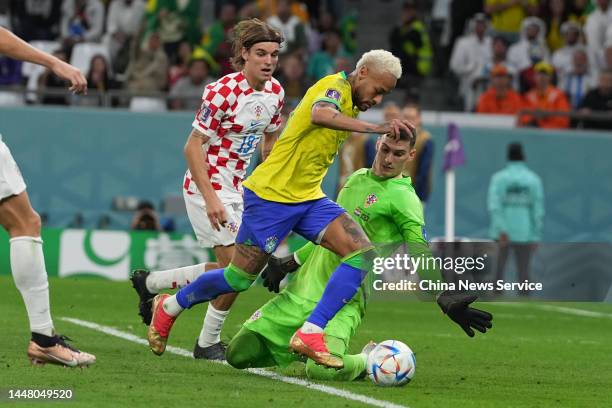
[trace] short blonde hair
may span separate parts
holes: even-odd
[[[363,54],[356,65],[357,70],[364,66],[371,70],[378,72],[388,72],[393,75],[397,79],[401,78],[402,72],[401,61],[390,52],[382,49],[378,49],[376,50],[371,50]]]

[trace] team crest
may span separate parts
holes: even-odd
[[[255,113],[257,119],[261,119],[260,118],[263,113],[263,109],[262,105],[256,105],[254,109],[254,113]]]
[[[229,222],[226,227],[232,234],[236,234],[237,233],[239,228],[237,224],[234,222]]]
[[[276,236],[272,236],[267,238],[265,244],[265,252],[271,254],[276,248],[278,243],[278,239]]]
[[[331,88],[326,91],[325,96],[331,99],[338,101],[340,100],[340,92],[334,89],[331,89]]]
[[[258,309],[253,313],[249,319],[250,322],[253,322],[259,319],[262,315],[261,311]]]
[[[364,205],[367,208],[374,204],[378,201],[378,197],[374,194],[369,194],[366,199]]]

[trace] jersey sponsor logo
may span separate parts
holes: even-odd
[[[232,234],[236,234],[238,230],[239,227],[238,227],[237,223],[233,222],[231,222],[227,224],[226,227]]]
[[[378,197],[374,194],[369,194],[366,199],[364,204],[365,208],[367,208],[371,206],[377,202],[378,201]]]
[[[325,96],[331,99],[338,101],[340,100],[340,93],[338,90],[330,88],[326,91]]]
[[[276,249],[278,242],[278,238],[275,236],[271,236],[266,239],[265,244],[265,249],[264,247],[265,252],[269,253],[270,255]]]
[[[249,319],[250,322],[253,322],[259,319],[262,315],[261,310],[258,309],[253,313]]]
[[[263,120],[252,120],[249,124],[249,125],[245,131],[247,133],[254,133],[258,132],[258,128],[263,124]]]
[[[212,112],[211,108],[207,105],[203,104],[200,110],[199,118],[198,118],[200,122],[206,122],[210,116],[211,112]]]

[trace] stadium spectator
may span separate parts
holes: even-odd
[[[467,2],[463,0],[451,0],[450,5],[450,37],[448,43],[448,55],[449,55],[457,39],[465,34],[466,30],[466,26],[475,14],[482,12],[484,9],[484,0],[472,0]]]
[[[592,11],[593,6],[592,5],[591,0],[572,0],[570,7],[570,11],[568,19],[577,23],[583,28],[586,23],[587,17]]]
[[[577,109],[585,96],[590,89],[596,85],[596,78],[589,69],[589,62],[586,49],[577,48],[574,52],[571,70],[561,77],[559,81],[559,86],[566,94],[570,101],[571,109]]]
[[[547,34],[546,39],[547,45],[550,51],[553,52],[560,48],[564,45],[564,41],[561,28],[563,23],[568,19],[569,13],[568,7],[566,5],[565,0],[546,0],[542,6],[541,16],[543,16]]]
[[[98,0],[63,0],[62,8],[61,27],[61,37],[67,50],[71,50],[74,44],[82,42],[97,42],[101,40],[104,27],[105,10],[103,4]]]
[[[99,93],[104,93],[120,87],[117,81],[115,81],[111,74],[109,64],[105,57],[99,54],[92,57],[89,71],[87,75],[88,89],[95,91],[79,97],[79,105],[96,106],[104,106],[104,95],[100,95]]]
[[[545,40],[546,35],[545,26],[541,19],[534,17],[528,17],[523,22],[521,26],[521,37],[520,41],[512,45],[508,51],[508,60],[511,65],[519,70],[519,72],[524,70],[536,63],[543,60],[548,62],[550,59],[549,52]]]
[[[59,37],[60,31],[59,27],[61,12],[61,0],[42,0],[34,1],[12,0],[10,2],[11,25],[14,33],[29,42],[38,40],[49,41],[55,40]]]
[[[188,76],[181,78],[171,87],[170,92],[171,99],[170,104],[172,110],[189,110],[195,112],[201,105],[201,100],[202,94],[206,85],[214,81],[209,75],[209,67],[207,62],[203,59],[194,59],[189,62]]]
[[[604,70],[599,75],[597,88],[593,89],[587,93],[580,106],[580,112],[587,114],[592,112],[595,113],[612,113],[612,70]],[[607,121],[585,120],[582,127],[594,129],[612,129],[612,121]]]
[[[596,56],[597,61],[597,65],[598,71],[608,70],[612,69],[612,41],[607,43],[605,48]]]
[[[169,69],[168,74],[168,83],[171,88],[180,78],[181,78],[187,75],[189,67],[190,62],[192,58],[192,52],[193,52],[191,44],[185,40],[179,44],[178,48],[177,53],[172,64]]]
[[[538,242],[542,240],[542,232],[544,211],[544,195],[542,182],[539,176],[526,166],[522,145],[515,142],[508,145],[508,163],[505,168],[495,173],[491,178],[488,191],[487,206],[491,218],[490,231],[490,236],[499,243],[499,251],[497,263],[496,280],[503,280],[505,266],[510,250],[514,253],[518,274],[518,281],[529,280],[529,268],[530,260]],[[522,291],[521,295],[527,295],[528,291]]]
[[[357,49],[356,35],[357,29],[357,12],[354,8],[352,10],[344,14],[341,19],[339,23],[339,28],[341,33],[342,41],[343,46],[347,53],[354,55]]]
[[[522,31],[521,24],[525,17],[535,15],[538,7],[538,0],[486,0],[484,9],[487,14],[491,16],[492,20],[492,27],[494,31],[494,35],[499,35],[503,36],[511,43],[516,42],[519,38],[519,32]]]
[[[430,133],[422,128],[421,110],[418,104],[410,102],[403,107],[401,112],[402,118],[407,120],[414,125],[417,131],[417,136],[415,144],[416,154],[414,159],[405,163],[403,174],[411,177],[411,181],[417,195],[423,204],[426,203],[431,192],[431,179],[434,150],[434,143]]]
[[[523,106],[523,102],[521,96],[513,90],[511,85],[512,81],[512,73],[503,65],[500,64],[493,67],[490,72],[491,78],[490,82],[491,84],[490,88],[480,96],[476,110],[478,113],[493,114],[506,114],[513,115],[519,112]]]
[[[159,221],[159,217],[152,203],[148,201],[141,201],[138,206],[131,223],[131,230],[150,231],[161,231],[161,227]]]
[[[292,0],[277,0],[277,13],[271,16],[267,19],[267,23],[271,26],[280,31],[284,39],[284,41],[280,49],[281,55],[292,53],[306,54],[308,47],[308,43],[306,27],[299,17],[292,12]]]
[[[402,66],[402,85],[406,87],[406,81],[413,77],[423,77],[428,75],[431,69],[432,57],[432,49],[426,27],[418,17],[417,5],[416,0],[406,0],[403,5],[401,15],[401,23],[393,29],[390,35],[390,48],[392,53],[400,59]]]
[[[484,69],[487,63],[492,57],[492,41],[491,36],[487,35],[488,21],[486,17],[483,13],[479,13],[470,21],[469,28],[469,34],[458,39],[453,50],[450,62],[450,68],[460,79],[459,93],[464,97],[464,108],[467,112],[473,110],[477,97],[475,93],[475,81],[482,77]]]
[[[538,115],[538,111],[543,113],[553,111],[564,112],[568,112],[570,108],[568,101],[563,91],[555,87],[551,83],[551,78],[554,72],[553,66],[545,62],[540,62],[534,66],[535,78],[535,88],[526,93],[524,100],[525,102],[525,108],[537,111],[535,114],[523,115],[520,119],[520,124],[524,126],[534,126],[542,128],[568,128],[570,119],[566,116],[542,116]]]
[[[42,93],[41,104],[60,105],[68,105],[69,101],[64,90],[67,86],[67,82],[55,75],[51,69],[46,69],[41,75],[38,80],[38,90]],[[62,61],[67,62],[67,55],[66,51],[62,49],[57,49],[52,55]],[[50,92],[45,93],[46,89]]]
[[[130,47],[131,41],[138,32],[145,12],[145,4],[144,0],[112,0],[109,5],[106,26],[106,33],[104,38],[104,42],[108,47],[110,56],[113,66],[113,71],[123,73],[127,67],[129,60]]]
[[[236,7],[230,3],[226,3],[221,8],[219,17],[206,31],[202,41],[202,49],[212,57],[220,70],[219,74],[222,76],[234,72],[230,60],[233,54],[231,44],[232,29],[236,23]]]
[[[281,70],[278,78],[284,89],[286,102],[285,105],[290,105],[292,100],[297,101],[303,97],[308,88],[308,84],[305,75],[305,69],[304,64],[297,55],[288,55],[281,60]]]
[[[336,26],[336,22],[332,14],[329,11],[325,10],[319,14],[319,18],[313,28],[309,30],[308,39],[308,54],[314,54],[322,49],[324,32],[325,33],[332,30],[337,30]]]
[[[127,78],[127,88],[133,92],[150,92],[161,91],[166,88],[168,60],[161,45],[161,40],[157,31],[149,34],[147,40],[141,45],[139,40],[140,36],[137,37],[133,44],[131,52],[131,58],[126,72]]]
[[[606,41],[606,31],[608,27],[612,22],[612,9],[609,5],[609,0],[596,0],[596,9],[588,15],[584,28],[587,44],[591,53],[595,54],[602,49]]]
[[[147,34],[154,32],[158,33],[163,44],[164,51],[169,58],[173,58],[177,52],[179,44],[182,40],[186,40],[195,45],[200,39],[201,36],[199,24],[200,14],[200,0],[157,0],[155,1],[150,1],[147,10]]]
[[[571,69],[574,51],[582,46],[580,41],[582,30],[579,24],[574,21],[567,21],[561,25],[561,31],[564,41],[564,45],[555,51],[552,57],[552,64],[559,76],[562,77]]]
[[[311,81],[315,82],[324,77],[338,72],[336,61],[337,58],[349,56],[344,50],[343,50],[339,31],[335,30],[331,30],[323,33],[323,50],[311,55],[308,62],[307,73],[308,77]]]

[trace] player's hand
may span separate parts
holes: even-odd
[[[492,328],[492,320],[493,316],[488,312],[473,308],[468,306],[477,299],[477,295],[471,295],[449,291],[444,291],[438,296],[437,303],[445,314],[462,328],[469,337],[474,337],[475,333],[472,329],[475,329],[483,333]]]
[[[402,119],[394,119],[388,122],[389,131],[384,133],[389,133],[390,136],[395,139],[399,138],[401,131],[411,134],[415,132],[416,128],[409,121]]]
[[[263,284],[269,291],[279,293],[280,283],[288,273],[290,273],[298,269],[299,265],[295,260],[293,254],[280,258],[271,256],[261,274]]]
[[[227,223],[227,215],[223,204],[216,195],[205,198],[206,204],[206,212],[211,224],[215,230],[220,231],[221,227]]]
[[[87,81],[79,69],[61,60],[57,59],[50,69],[54,72],[54,74],[63,79],[70,82],[70,86],[69,90],[76,94],[87,94]]]

